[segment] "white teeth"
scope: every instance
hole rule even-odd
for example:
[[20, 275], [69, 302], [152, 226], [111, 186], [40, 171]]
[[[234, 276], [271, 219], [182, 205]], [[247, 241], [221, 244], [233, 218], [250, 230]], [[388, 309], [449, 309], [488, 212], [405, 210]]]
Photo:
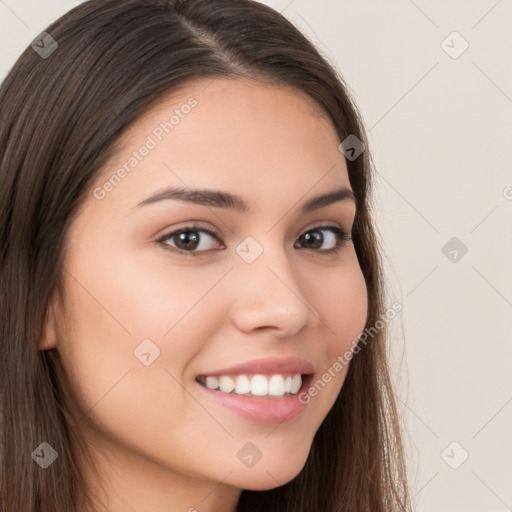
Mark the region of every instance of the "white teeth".
[[298, 392], [302, 384], [302, 378], [300, 374], [295, 374], [293, 377], [289, 375], [285, 377], [279, 374], [269, 376], [258, 374], [249, 379], [246, 375], [240, 375], [236, 377], [224, 376], [215, 377], [209, 375], [204, 381], [207, 387], [213, 390], [219, 389], [222, 392], [229, 393], [233, 392], [240, 395], [250, 393], [256, 396], [283, 396], [290, 393], [295, 394]]
[[300, 388], [302, 384], [302, 380], [300, 374], [298, 375], [294, 375], [292, 382], [291, 388], [291, 392], [292, 394], [296, 394]]
[[238, 394], [246, 394], [250, 392], [251, 392], [251, 381], [244, 375], [240, 375], [242, 376], [237, 377], [236, 382], [235, 393]]
[[292, 377], [288, 376], [285, 380], [284, 386], [284, 390], [286, 393], [290, 393], [291, 392], [292, 382]]
[[269, 383], [269, 395], [277, 396], [281, 396], [284, 395], [284, 380], [283, 376], [279, 375], [273, 375], [270, 380]]
[[262, 375], [254, 375], [251, 381], [251, 392], [253, 395], [262, 396], [268, 395], [269, 384], [267, 378]]
[[217, 389], [219, 386], [219, 380], [216, 378], [218, 377], [210, 376], [208, 377], [206, 377], [206, 386], [211, 389]]
[[220, 390], [226, 393], [229, 393], [235, 389], [235, 382], [231, 377], [227, 376], [221, 376], [219, 380], [219, 384]]

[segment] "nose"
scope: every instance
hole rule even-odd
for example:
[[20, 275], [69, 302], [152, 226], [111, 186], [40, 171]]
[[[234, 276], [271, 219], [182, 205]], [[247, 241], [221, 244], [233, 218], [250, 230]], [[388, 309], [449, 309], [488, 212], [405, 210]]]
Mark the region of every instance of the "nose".
[[319, 323], [319, 315], [312, 305], [308, 302], [304, 287], [305, 283], [300, 283], [284, 252], [266, 248], [254, 262], [248, 263], [240, 258], [236, 262], [232, 277], [235, 287], [233, 304], [231, 310], [231, 317], [237, 328], [244, 332], [248, 333], [254, 330], [273, 329], [278, 337], [288, 337], [296, 335], [305, 328], [313, 328]]

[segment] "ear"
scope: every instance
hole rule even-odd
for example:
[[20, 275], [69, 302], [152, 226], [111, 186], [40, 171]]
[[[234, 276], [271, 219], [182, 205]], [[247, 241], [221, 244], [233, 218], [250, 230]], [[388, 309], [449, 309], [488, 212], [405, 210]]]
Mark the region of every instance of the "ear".
[[47, 310], [45, 325], [43, 327], [42, 337], [39, 343], [38, 350], [46, 350], [51, 349], [56, 347], [58, 338], [57, 334], [56, 315], [56, 310], [53, 300], [49, 306]]

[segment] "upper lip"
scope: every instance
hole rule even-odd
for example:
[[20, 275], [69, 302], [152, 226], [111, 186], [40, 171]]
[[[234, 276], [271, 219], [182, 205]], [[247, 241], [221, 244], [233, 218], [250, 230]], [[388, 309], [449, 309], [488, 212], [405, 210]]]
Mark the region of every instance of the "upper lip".
[[272, 358], [258, 359], [213, 371], [200, 374], [206, 376], [252, 373], [269, 374], [275, 374], [287, 372], [305, 374], [310, 374], [314, 373], [314, 367], [309, 361], [296, 357], [291, 357], [287, 358]]

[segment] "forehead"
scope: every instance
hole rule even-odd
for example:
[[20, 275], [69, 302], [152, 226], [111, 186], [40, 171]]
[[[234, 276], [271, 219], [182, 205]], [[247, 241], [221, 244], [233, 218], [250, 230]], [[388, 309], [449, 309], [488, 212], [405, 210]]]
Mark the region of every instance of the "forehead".
[[290, 194], [298, 199], [314, 187], [317, 192], [341, 185], [350, 186], [344, 156], [338, 149], [339, 142], [333, 123], [316, 102], [305, 93], [294, 88], [245, 80], [210, 79], [193, 82], [159, 99], [125, 132], [117, 145], [115, 155], [107, 165], [97, 183], [101, 185], [113, 175], [122, 173], [122, 179], [113, 185], [109, 199], [142, 195], [153, 192], [158, 186], [177, 185], [184, 187], [208, 187], [235, 190], [245, 197]]
[[[127, 149], [139, 142], [141, 137], [151, 134], [158, 139], [161, 135], [166, 145], [190, 143], [200, 145], [219, 146], [222, 151], [233, 142], [243, 142], [247, 146], [265, 146], [269, 148], [294, 141], [297, 146], [306, 139], [310, 144], [304, 149], [311, 151], [326, 144], [338, 142], [334, 127], [329, 117], [313, 99], [303, 91], [287, 86], [261, 83], [250, 80], [204, 79], [183, 86], [162, 97], [151, 105], [143, 115], [131, 126], [120, 140], [120, 145]], [[226, 141], [225, 134], [229, 134], [230, 139]]]

